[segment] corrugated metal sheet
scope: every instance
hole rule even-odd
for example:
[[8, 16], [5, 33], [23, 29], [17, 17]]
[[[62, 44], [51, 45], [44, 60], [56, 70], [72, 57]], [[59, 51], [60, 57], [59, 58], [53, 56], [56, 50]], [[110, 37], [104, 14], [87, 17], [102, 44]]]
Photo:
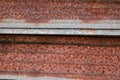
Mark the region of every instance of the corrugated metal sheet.
[[42, 36], [14, 35], [0, 35], [0, 78], [9, 79], [23, 80], [27, 79], [36, 80], [45, 80], [43, 79], [49, 80], [51, 79], [56, 80], [60, 80], [58, 79], [65, 80], [77, 80], [75, 79], [82, 80], [119, 80], [120, 78], [120, 67], [119, 69], [120, 63], [120, 38], [118, 37], [91, 37], [71, 36]]
[[0, 22], [0, 33], [3, 34], [40, 34], [65, 35], [120, 35], [120, 7], [119, 3], [120, 3], [118, 0], [94, 0], [90, 1], [82, 0], [77, 0], [73, 1], [69, 0], [65, 1], [66, 0], [51, 0], [53, 1], [47, 0], [33, 0], [35, 1], [29, 0], [30, 1], [26, 0], [22, 1], [23, 0], [1, 0], [0, 5]]
[[[92, 37], [70, 36], [39, 36], [33, 35], [35, 36], [19, 35], [0, 35], [0, 79], [31, 80], [120, 80], [120, 37]], [[120, 0], [0, 0], [0, 34], [27, 34], [58, 35], [98, 35], [119, 36], [120, 34]]]

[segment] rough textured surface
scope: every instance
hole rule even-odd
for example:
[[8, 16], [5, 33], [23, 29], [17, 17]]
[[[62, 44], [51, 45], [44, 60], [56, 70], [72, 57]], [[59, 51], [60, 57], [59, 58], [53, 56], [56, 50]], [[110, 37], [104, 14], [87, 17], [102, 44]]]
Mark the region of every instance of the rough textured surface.
[[18, 35], [0, 35], [0, 75], [25, 75], [34, 77], [47, 76], [62, 78], [76, 79], [85, 80], [119, 80], [120, 78], [120, 43], [120, 38], [118, 37], [93, 37], [73, 36], [30, 36], [24, 35], [26, 36]]
[[90, 1], [84, 0], [75, 0], [77, 1], [71, 0], [51, 0], [28, 0], [1, 0], [0, 5], [0, 19], [23, 19], [27, 21], [25, 22], [33, 22], [37, 23], [44, 22], [49, 22], [50, 20], [57, 19], [68, 19], [83, 20], [85, 22], [95, 22], [99, 20], [119, 20], [120, 18], [120, 9], [119, 11], [120, 5], [119, 7], [120, 2], [116, 0], [109, 1], [103, 0], [88, 0]]

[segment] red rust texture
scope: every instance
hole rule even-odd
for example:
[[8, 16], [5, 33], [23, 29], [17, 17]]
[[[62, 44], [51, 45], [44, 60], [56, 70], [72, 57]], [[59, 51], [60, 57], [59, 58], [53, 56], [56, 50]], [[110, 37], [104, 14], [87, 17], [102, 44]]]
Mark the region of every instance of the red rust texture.
[[50, 20], [57, 19], [67, 19], [83, 20], [85, 22], [94, 22], [100, 20], [119, 20], [120, 18], [120, 1], [118, 0], [104, 1], [106, 0], [88, 0], [90, 1], [84, 0], [50, 0], [16, 0], [0, 0], [0, 19], [16, 19], [21, 20], [19, 19], [24, 19], [28, 22], [38, 23], [43, 22], [49, 22]]
[[[72, 36], [36, 36], [8, 35], [0, 35], [0, 41], [3, 41], [0, 45], [0, 74], [3, 75], [7, 74], [12, 75], [25, 75], [37, 77], [42, 76], [48, 76], [65, 78], [69, 78], [85, 80], [120, 80], [120, 38], [114, 37], [106, 37], [108, 38], [102, 37], [92, 37]], [[7, 41], [7, 40], [11, 40], [12, 42]], [[48, 43], [51, 42], [53, 43]], [[103, 45], [106, 44], [108, 45]]]

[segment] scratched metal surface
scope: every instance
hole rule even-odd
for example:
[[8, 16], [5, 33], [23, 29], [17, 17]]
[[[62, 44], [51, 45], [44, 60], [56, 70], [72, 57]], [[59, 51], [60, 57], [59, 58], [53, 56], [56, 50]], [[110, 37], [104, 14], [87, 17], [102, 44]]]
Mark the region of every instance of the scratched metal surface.
[[[31, 1], [24, 0], [27, 2], [21, 1], [21, 4], [19, 4], [18, 0], [15, 1], [11, 0], [11, 2], [9, 2], [9, 0], [4, 0], [6, 1], [7, 2], [3, 2], [3, 0], [1, 0], [0, 7], [1, 12], [0, 15], [0, 34], [39, 34], [64, 35], [114, 35], [120, 35], [120, 15], [119, 8], [120, 10], [119, 2], [120, 4], [119, 0], [111, 0], [112, 1], [110, 4], [110, 0], [102, 0], [102, 4], [98, 4], [100, 0], [94, 0], [97, 1], [92, 3], [92, 5], [90, 0], [81, 0], [81, 2], [79, 5], [83, 6], [82, 8], [77, 5], [79, 4], [75, 3], [74, 2], [76, 1], [73, 1], [74, 4], [72, 6], [66, 3], [66, 4], [61, 5], [60, 1], [55, 1], [59, 3], [60, 3], [61, 6], [57, 6], [55, 3], [55, 5], [51, 5], [52, 3], [48, 0], [39, 0]], [[39, 10], [35, 10], [32, 8], [38, 9], [40, 5], [38, 5], [42, 3], [43, 2], [43, 7], [49, 9], [42, 12], [44, 13], [42, 14], [41, 11]], [[54, 14], [52, 19], [48, 20], [48, 22], [46, 19], [50, 17], [52, 15], [46, 15], [49, 11], [53, 12]], [[92, 18], [91, 16], [95, 17], [95, 14], [97, 14], [100, 13], [102, 14], [96, 16], [98, 17], [95, 18], [100, 18], [100, 20], [93, 20], [90, 18]], [[66, 5], [67, 8], [68, 6], [68, 10], [66, 11], [65, 12], [63, 9], [62, 15], [60, 11], [62, 11], [61, 8], [62, 8]], [[54, 18], [57, 14], [57, 12], [60, 14], [59, 18]], [[39, 22], [42, 17], [42, 20], [44, 18], [47, 21], [43, 22]], [[90, 4], [87, 5], [89, 6], [84, 6], [84, 2], [85, 4], [89, 1], [90, 3]], [[85, 10], [86, 8], [90, 8], [90, 10], [84, 12], [84, 8]], [[75, 10], [78, 10], [78, 13], [73, 10], [72, 7], [75, 7]], [[63, 14], [68, 14], [68, 12], [70, 16], [64, 16]], [[69, 19], [61, 19], [60, 16], [63, 17], [64, 17]], [[88, 19], [86, 22], [85, 19], [86, 21], [85, 15], [89, 18]], [[45, 2], [48, 2], [48, 6], [44, 3]], [[106, 16], [103, 14], [107, 13], [108, 15]], [[106, 9], [111, 9], [110, 12]], [[90, 12], [90, 16], [88, 11], [93, 11], [91, 12]], [[99, 10], [100, 7], [103, 10]], [[81, 14], [83, 17], [84, 18], [80, 17]], [[5, 10], [4, 11], [3, 5], [5, 8]], [[19, 7], [16, 6], [17, 3]], [[79, 12], [79, 8], [80, 8], [80, 11], [82, 12]], [[37, 5], [32, 5], [32, 4], [36, 4]], [[87, 13], [88, 14], [83, 14], [83, 13]], [[73, 18], [68, 18], [71, 17], [71, 15]], [[13, 4], [15, 8], [13, 8]], [[95, 10], [91, 10], [95, 8]], [[69, 13], [70, 11], [71, 9], [71, 13]], [[79, 13], [79, 17], [77, 14]], [[36, 22], [34, 22], [34, 18]], [[44, 15], [43, 14], [44, 14], [45, 12], [46, 14]], [[36, 14], [41, 14], [41, 15], [39, 15]], [[28, 17], [25, 17], [23, 16], [27, 16]], [[56, 8], [55, 6], [56, 6], [58, 7]], [[55, 10], [53, 9], [54, 7], [55, 9]], [[97, 8], [99, 9], [97, 10], [96, 10]], [[33, 23], [32, 21], [33, 18]], [[25, 10], [24, 8], [25, 6]], [[23, 9], [23, 13], [22, 11]], [[73, 14], [74, 12], [74, 16]], [[27, 20], [28, 18], [28, 22]], [[88, 20], [90, 19], [90, 21]], [[53, 1], [54, 3], [54, 0]], [[77, 6], [74, 6], [75, 5]], [[29, 7], [30, 6], [32, 7]], [[96, 8], [95, 7], [96, 5]], [[14, 14], [15, 13], [17, 14]], [[28, 12], [28, 15], [27, 14]], [[42, 15], [43, 17], [41, 16]], [[99, 17], [100, 16], [102, 17]]]

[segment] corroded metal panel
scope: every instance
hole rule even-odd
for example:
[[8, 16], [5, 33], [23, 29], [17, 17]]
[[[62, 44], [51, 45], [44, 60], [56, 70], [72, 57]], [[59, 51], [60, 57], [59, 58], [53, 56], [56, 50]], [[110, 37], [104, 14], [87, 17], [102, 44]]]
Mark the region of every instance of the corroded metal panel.
[[120, 53], [120, 37], [91, 37], [71, 36], [44, 36], [16, 35], [0, 35], [0, 79], [5, 79], [26, 80], [54, 80], [105, 80], [119, 80], [120, 78]]
[[53, 34], [72, 35], [120, 35], [120, 4], [119, 6], [120, 2], [119, 0], [66, 0], [33, 0], [35, 1], [31, 0], [1, 0], [0, 5], [0, 33], [3, 34]]

